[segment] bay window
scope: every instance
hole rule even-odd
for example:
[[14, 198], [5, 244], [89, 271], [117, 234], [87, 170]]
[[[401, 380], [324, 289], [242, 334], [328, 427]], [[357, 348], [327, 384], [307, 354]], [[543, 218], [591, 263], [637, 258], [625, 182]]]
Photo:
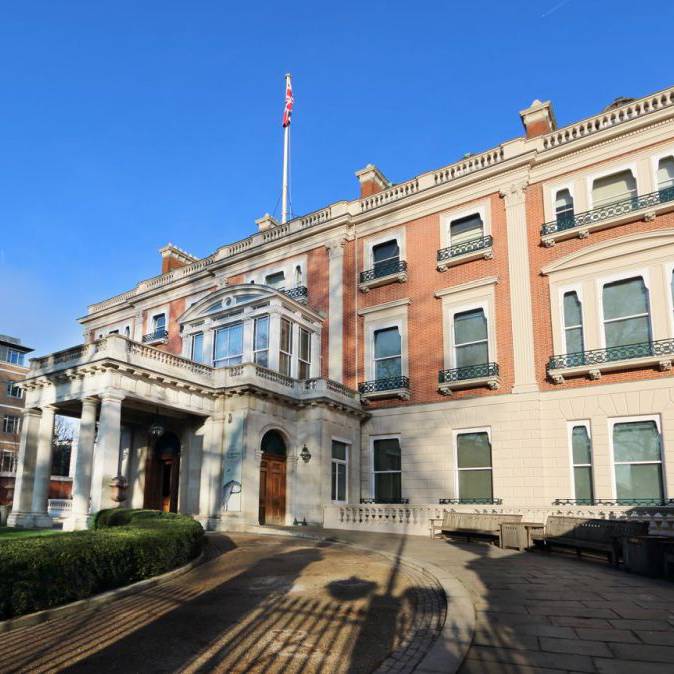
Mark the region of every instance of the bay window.
[[287, 318], [281, 318], [280, 325], [280, 341], [279, 364], [279, 372], [287, 376], [291, 376], [291, 367], [293, 347], [292, 324]]
[[398, 502], [402, 499], [401, 484], [401, 450], [398, 438], [375, 438], [373, 442], [373, 464], [374, 486], [374, 496], [376, 502]]
[[254, 319], [253, 352], [253, 362], [264, 367], [269, 367], [269, 316], [262, 316]]
[[578, 295], [577, 291], [570, 291], [563, 294], [564, 333], [566, 353], [576, 353], [584, 351], [583, 325], [581, 304]]
[[402, 376], [402, 345], [399, 327], [395, 327], [390, 327], [374, 331], [374, 370], [375, 380], [379, 380], [398, 377]]
[[493, 500], [492, 475], [492, 456], [490, 438], [487, 430], [460, 432], [456, 434], [456, 448], [458, 479], [458, 494], [460, 500], [467, 501], [489, 502]]
[[332, 440], [331, 461], [331, 500], [335, 502], [345, 502], [347, 498], [348, 462], [348, 444], [337, 440]]
[[481, 308], [454, 314], [454, 334], [455, 362], [457, 368], [488, 363], [488, 336], [487, 321], [484, 310]]
[[642, 277], [636, 277], [605, 284], [603, 288], [603, 307], [605, 340], [607, 348], [650, 342], [651, 336], [648, 290]]
[[191, 358], [192, 360], [199, 363], [203, 362], [203, 334], [204, 333], [200, 332], [192, 335]]
[[215, 367], [229, 366], [242, 363], [243, 357], [243, 323], [238, 323], [233, 325], [224, 327], [216, 330], [215, 334], [213, 363]]

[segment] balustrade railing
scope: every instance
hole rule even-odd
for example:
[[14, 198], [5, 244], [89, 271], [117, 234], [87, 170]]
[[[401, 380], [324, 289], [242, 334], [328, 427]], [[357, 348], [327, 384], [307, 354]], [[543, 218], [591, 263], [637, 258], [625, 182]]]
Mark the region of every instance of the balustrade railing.
[[308, 295], [308, 290], [306, 286], [295, 286], [297, 287], [287, 289], [282, 292], [291, 299], [298, 301], [302, 301], [307, 299]]
[[547, 364], [548, 371], [561, 369], [605, 364], [619, 361], [642, 358], [674, 355], [674, 339], [660, 340], [591, 350], [551, 356]]
[[643, 195], [630, 197], [573, 215], [565, 214], [553, 221], [544, 224], [541, 229], [541, 235], [548, 235], [581, 227], [617, 217], [666, 203], [674, 201], [674, 186]]
[[400, 497], [401, 498], [387, 498], [382, 497], [378, 498], [361, 498], [360, 503], [364, 505], [392, 505], [396, 504], [403, 505], [409, 504], [409, 499]]
[[168, 337], [168, 331], [165, 329], [159, 329], [142, 336], [142, 343], [148, 343], [157, 341], [165, 339]]
[[493, 243], [493, 237], [490, 235], [479, 238], [444, 248], [437, 251], [437, 260], [441, 262], [473, 252], [490, 248]]
[[440, 384], [450, 383], [465, 380], [490, 377], [497, 377], [499, 374], [499, 365], [494, 362], [465, 366], [459, 368], [439, 370], [438, 379]]
[[360, 283], [365, 283], [396, 274], [404, 272], [407, 270], [407, 262], [396, 258], [376, 263], [372, 269], [367, 270], [360, 272]]
[[409, 390], [410, 382], [408, 376], [397, 376], [395, 377], [388, 377], [359, 383], [358, 388], [360, 394], [365, 395], [375, 393], [399, 390]]
[[555, 499], [552, 505], [561, 505], [568, 506], [572, 505], [585, 506], [611, 506], [616, 507], [620, 506], [625, 507], [674, 507], [674, 499], [665, 499], [659, 498], [610, 499]]

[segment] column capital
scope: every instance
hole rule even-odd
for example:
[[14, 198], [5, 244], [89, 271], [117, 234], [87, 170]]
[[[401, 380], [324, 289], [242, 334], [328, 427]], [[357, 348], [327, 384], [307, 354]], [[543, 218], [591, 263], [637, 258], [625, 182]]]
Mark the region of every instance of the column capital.
[[98, 405], [99, 401], [98, 397], [92, 396], [82, 397], [81, 402], [83, 407], [85, 406]]
[[344, 250], [347, 240], [346, 238], [340, 238], [340, 239], [329, 241], [325, 244], [328, 254], [330, 258], [343, 257], [344, 253]]
[[102, 403], [111, 402], [116, 402], [120, 403], [124, 400], [126, 396], [123, 392], [116, 390], [105, 390], [100, 396]]
[[56, 413], [57, 409], [56, 405], [50, 404], [45, 404], [47, 405], [42, 405], [40, 408], [43, 412]]
[[499, 190], [499, 195], [506, 200], [506, 207], [515, 206], [519, 205], [524, 202], [526, 191], [528, 184], [528, 180], [519, 180], [521, 181], [516, 181], [505, 187]]

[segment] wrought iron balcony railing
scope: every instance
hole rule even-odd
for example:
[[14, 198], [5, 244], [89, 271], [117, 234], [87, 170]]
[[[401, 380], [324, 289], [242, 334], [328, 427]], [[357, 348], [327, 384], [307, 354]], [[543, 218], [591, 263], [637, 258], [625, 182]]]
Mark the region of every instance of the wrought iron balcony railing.
[[464, 504], [469, 505], [502, 505], [502, 499], [498, 498], [440, 498], [437, 502], [441, 505], [460, 505]]
[[577, 505], [586, 506], [590, 505], [609, 506], [655, 507], [661, 506], [668, 507], [674, 507], [674, 499], [650, 498], [639, 498], [635, 499], [617, 499], [613, 500], [599, 499], [555, 499], [552, 505], [561, 506], [570, 506]]
[[365, 283], [379, 279], [388, 276], [401, 273], [407, 271], [407, 261], [395, 258], [375, 264], [373, 269], [360, 272], [360, 283]]
[[649, 357], [674, 355], [674, 339], [660, 340], [605, 348], [559, 355], [550, 356], [547, 366], [547, 371], [569, 368], [604, 364], [618, 361]]
[[168, 331], [165, 329], [159, 329], [147, 334], [142, 337], [142, 342], [145, 343], [157, 341], [165, 339], [168, 337]]
[[450, 383], [465, 380], [487, 377], [497, 377], [499, 374], [499, 365], [494, 362], [486, 363], [451, 369], [440, 370], [438, 379], [440, 384]]
[[475, 239], [438, 250], [437, 253], [437, 259], [439, 263], [465, 254], [490, 248], [493, 243], [493, 237], [490, 235]]
[[631, 197], [604, 205], [600, 207], [573, 215], [566, 215], [542, 225], [541, 232], [543, 236], [584, 226], [589, 225], [640, 210], [656, 206], [660, 204], [674, 201], [674, 186], [644, 195]]
[[308, 290], [306, 286], [296, 286], [296, 287], [284, 290], [283, 293], [291, 299], [299, 301], [306, 300], [308, 295]]
[[397, 376], [368, 381], [359, 383], [358, 389], [360, 394], [368, 395], [368, 394], [400, 390], [409, 390], [409, 378], [406, 376]]
[[409, 504], [409, 498], [361, 498], [360, 503], [364, 505], [371, 505], [380, 504], [384, 505], [395, 504], [401, 504], [405, 505]]

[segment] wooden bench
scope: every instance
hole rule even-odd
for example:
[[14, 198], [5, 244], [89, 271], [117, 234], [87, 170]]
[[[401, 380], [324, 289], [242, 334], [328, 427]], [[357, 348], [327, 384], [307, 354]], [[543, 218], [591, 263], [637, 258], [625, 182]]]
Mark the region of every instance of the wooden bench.
[[585, 551], [605, 555], [610, 563], [617, 566], [623, 556], [622, 552], [623, 540], [629, 536], [647, 535], [649, 526], [647, 522], [639, 522], [620, 520], [594, 519], [560, 516], [548, 516], [544, 530], [531, 532], [534, 543], [548, 550], [554, 547], [562, 547], [574, 549], [579, 557]]
[[520, 522], [523, 516], [519, 514], [501, 514], [497, 513], [487, 514], [447, 512], [443, 518], [440, 530], [443, 535], [451, 537], [463, 536], [469, 541], [473, 538], [483, 539], [487, 538], [500, 545], [501, 524], [505, 522]]

